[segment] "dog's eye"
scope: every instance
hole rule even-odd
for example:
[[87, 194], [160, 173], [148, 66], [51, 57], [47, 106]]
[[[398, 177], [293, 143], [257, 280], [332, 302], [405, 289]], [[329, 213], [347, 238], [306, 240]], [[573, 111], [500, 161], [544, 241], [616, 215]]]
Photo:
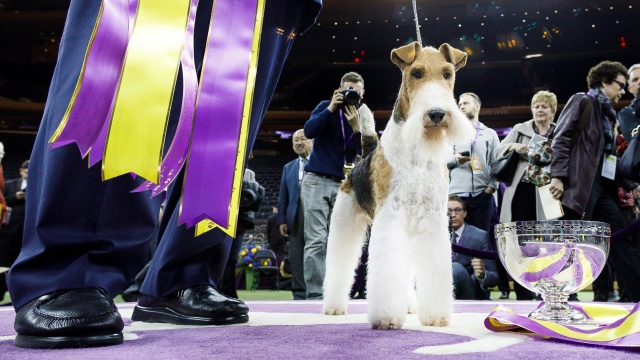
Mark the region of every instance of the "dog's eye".
[[417, 69], [415, 69], [411, 72], [411, 76], [415, 77], [413, 78], [421, 79], [423, 75], [422, 71]]
[[444, 79], [448, 79], [447, 80], [451, 78], [451, 73], [449, 72], [444, 72], [443, 75]]

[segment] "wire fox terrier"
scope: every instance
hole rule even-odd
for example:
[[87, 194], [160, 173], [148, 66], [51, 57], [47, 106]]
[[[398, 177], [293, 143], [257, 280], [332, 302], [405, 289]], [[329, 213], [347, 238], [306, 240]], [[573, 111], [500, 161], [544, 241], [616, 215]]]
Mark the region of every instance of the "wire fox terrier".
[[467, 54], [446, 44], [436, 49], [415, 42], [391, 51], [391, 60], [402, 70], [402, 84], [390, 119], [378, 145], [373, 116], [366, 106], [359, 113], [364, 157], [350, 173], [342, 185], [332, 213], [327, 248], [323, 312], [329, 315], [346, 315], [350, 289], [366, 235], [367, 226], [371, 225], [367, 281], [368, 321], [373, 329], [394, 329], [402, 327], [407, 313], [416, 311], [422, 326], [447, 326], [453, 310], [453, 286], [447, 210], [448, 180], [446, 160], [451, 154], [449, 143], [471, 141], [474, 131], [468, 119], [458, 108], [453, 95], [455, 72], [466, 64]]

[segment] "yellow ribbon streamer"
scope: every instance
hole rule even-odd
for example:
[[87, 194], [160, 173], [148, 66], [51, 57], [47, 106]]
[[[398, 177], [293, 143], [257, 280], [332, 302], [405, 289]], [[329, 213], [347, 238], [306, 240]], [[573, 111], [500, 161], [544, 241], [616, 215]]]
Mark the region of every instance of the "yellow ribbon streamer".
[[259, 49], [261, 35], [263, 22], [265, 0], [258, 0], [256, 12], [256, 17], [252, 43], [252, 51], [249, 65], [247, 81], [245, 92], [242, 119], [238, 145], [238, 150], [235, 162], [235, 170], [229, 210], [229, 220], [228, 227], [224, 227], [210, 220], [204, 220], [199, 222], [196, 226], [195, 235], [198, 236], [216, 228], [220, 229], [229, 236], [234, 237], [236, 236], [240, 197], [242, 186], [242, 181], [244, 169], [244, 161], [246, 157], [246, 149], [248, 138], [249, 126], [251, 115], [253, 97], [257, 72]]
[[140, 0], [133, 30], [126, 55], [110, 126], [103, 162], [103, 181], [126, 173], [133, 172], [155, 183], [159, 182], [159, 166], [161, 159], [165, 134], [184, 41], [190, 6], [190, 0]]

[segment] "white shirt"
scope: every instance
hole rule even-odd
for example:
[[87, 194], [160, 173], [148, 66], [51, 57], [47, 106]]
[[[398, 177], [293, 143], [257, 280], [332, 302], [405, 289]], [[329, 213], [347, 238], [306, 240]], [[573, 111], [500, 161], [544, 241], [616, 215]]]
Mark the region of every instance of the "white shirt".
[[308, 159], [301, 157], [299, 157], [299, 181], [301, 181], [304, 173], [304, 168], [308, 160]]
[[459, 244], [463, 231], [464, 231], [465, 223], [463, 223], [461, 227], [458, 230], [454, 231], [457, 235], [456, 244]]

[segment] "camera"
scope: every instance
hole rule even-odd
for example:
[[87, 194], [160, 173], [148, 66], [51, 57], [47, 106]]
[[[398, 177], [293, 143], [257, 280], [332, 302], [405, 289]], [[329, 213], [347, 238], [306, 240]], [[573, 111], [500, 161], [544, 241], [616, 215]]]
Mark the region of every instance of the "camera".
[[343, 105], [346, 104], [353, 105], [357, 108], [361, 107], [360, 106], [360, 102], [361, 98], [359, 93], [352, 87], [349, 87], [348, 89], [341, 91], [342, 96], [343, 94], [344, 100]]

